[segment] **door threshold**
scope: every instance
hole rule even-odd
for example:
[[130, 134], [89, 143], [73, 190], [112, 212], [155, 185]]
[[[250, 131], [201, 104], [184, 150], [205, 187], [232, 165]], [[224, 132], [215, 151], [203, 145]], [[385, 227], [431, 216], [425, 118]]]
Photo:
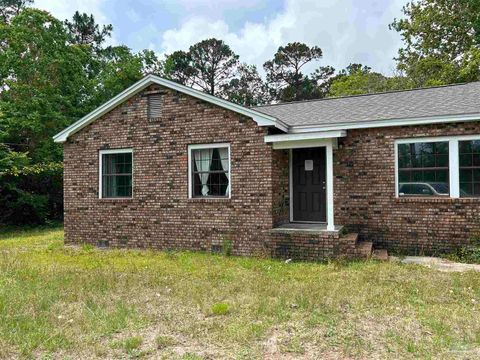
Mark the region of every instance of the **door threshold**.
[[327, 222], [325, 221], [297, 221], [293, 220], [289, 222], [291, 223], [300, 224], [314, 224], [323, 225], [327, 225]]

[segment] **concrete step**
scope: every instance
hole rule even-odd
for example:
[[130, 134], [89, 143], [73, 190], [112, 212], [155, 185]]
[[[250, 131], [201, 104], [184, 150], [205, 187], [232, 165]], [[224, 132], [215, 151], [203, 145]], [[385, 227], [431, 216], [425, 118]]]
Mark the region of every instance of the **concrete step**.
[[388, 261], [389, 259], [388, 253], [386, 249], [375, 249], [373, 250], [372, 259], [373, 259], [381, 261]]
[[372, 254], [373, 244], [371, 241], [358, 241], [355, 246], [357, 255], [359, 258], [368, 259], [370, 258]]
[[356, 244], [358, 239], [358, 233], [349, 233], [342, 236], [341, 235], [341, 240], [347, 243], [350, 242], [354, 244]]

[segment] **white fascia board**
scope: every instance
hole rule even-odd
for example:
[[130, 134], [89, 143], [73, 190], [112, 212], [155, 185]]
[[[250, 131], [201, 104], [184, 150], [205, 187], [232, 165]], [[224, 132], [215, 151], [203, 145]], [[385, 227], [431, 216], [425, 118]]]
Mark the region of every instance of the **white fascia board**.
[[336, 138], [326, 138], [322, 139], [301, 140], [291, 141], [286, 141], [276, 142], [272, 143], [272, 147], [274, 150], [291, 149], [305, 148], [320, 147], [332, 146], [333, 148], [337, 148], [337, 143]]
[[241, 114], [251, 118], [260, 126], [273, 126], [285, 132], [288, 132], [288, 125], [274, 117], [259, 112], [230, 102], [177, 83], [159, 77], [154, 75], [148, 75], [99, 107], [62, 131], [53, 137], [55, 142], [62, 143], [66, 141], [68, 137], [94, 121], [120, 104], [132, 96], [136, 94], [151, 84], [157, 84], [177, 91]]
[[352, 129], [375, 128], [401, 126], [410, 126], [443, 123], [457, 122], [480, 121], [480, 113], [474, 114], [454, 115], [417, 118], [395, 119], [377, 120], [361, 122], [347, 122], [330, 125], [323, 125], [290, 126], [289, 133], [304, 133], [325, 131], [346, 130]]
[[323, 139], [328, 139], [342, 137], [346, 137], [346, 130], [338, 130], [336, 131], [310, 132], [302, 133], [291, 134], [291, 133], [286, 134], [272, 135], [267, 135], [264, 139], [266, 143], [272, 143], [294, 141], [312, 140]]
[[142, 90], [152, 83], [148, 76], [147, 76], [108, 101], [62, 131], [54, 136], [53, 138], [55, 142], [62, 143], [66, 141], [68, 137], [78, 131], [123, 102], [130, 97], [134, 95]]

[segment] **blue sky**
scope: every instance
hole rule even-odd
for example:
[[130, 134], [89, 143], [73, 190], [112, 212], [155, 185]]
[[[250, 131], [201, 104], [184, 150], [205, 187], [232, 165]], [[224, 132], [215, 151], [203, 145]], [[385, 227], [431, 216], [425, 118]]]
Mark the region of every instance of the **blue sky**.
[[262, 64], [272, 57], [278, 47], [292, 41], [299, 41], [322, 47], [324, 57], [319, 62], [310, 66], [331, 65], [339, 70], [352, 62], [359, 62], [370, 66], [380, 72], [391, 74], [395, 68], [393, 59], [402, 43], [398, 34], [388, 29], [388, 25], [396, 17], [401, 17], [401, 9], [407, 0], [295, 0], [273, 1], [245, 0], [138, 0], [134, 1], [118, 0], [36, 0], [34, 6], [49, 11], [59, 19], [70, 18], [76, 10], [93, 14], [99, 23], [111, 23], [114, 27], [112, 44], [125, 44], [136, 51], [146, 48], [154, 50], [159, 54], [167, 54], [179, 49], [186, 50], [191, 44], [210, 37], [220, 38], [227, 42], [243, 61], [257, 65], [261, 69]]

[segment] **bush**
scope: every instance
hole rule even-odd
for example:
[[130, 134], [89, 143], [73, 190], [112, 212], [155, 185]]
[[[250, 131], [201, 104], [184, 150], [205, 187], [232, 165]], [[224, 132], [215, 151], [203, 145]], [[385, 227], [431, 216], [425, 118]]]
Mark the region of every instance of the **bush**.
[[476, 263], [480, 264], [480, 233], [470, 238], [470, 244], [461, 247], [453, 254], [449, 258], [453, 260], [466, 263]]
[[0, 208], [0, 224], [16, 225], [35, 224], [43, 224], [49, 220], [61, 220], [63, 217], [63, 187], [62, 189], [63, 166], [59, 163], [51, 163], [47, 164], [39, 164], [31, 166], [26, 166], [19, 168], [13, 167], [7, 171], [0, 172], [0, 202], [2, 205]]
[[233, 247], [232, 242], [228, 239], [223, 239], [222, 244], [222, 252], [224, 256], [230, 256], [232, 255]]

